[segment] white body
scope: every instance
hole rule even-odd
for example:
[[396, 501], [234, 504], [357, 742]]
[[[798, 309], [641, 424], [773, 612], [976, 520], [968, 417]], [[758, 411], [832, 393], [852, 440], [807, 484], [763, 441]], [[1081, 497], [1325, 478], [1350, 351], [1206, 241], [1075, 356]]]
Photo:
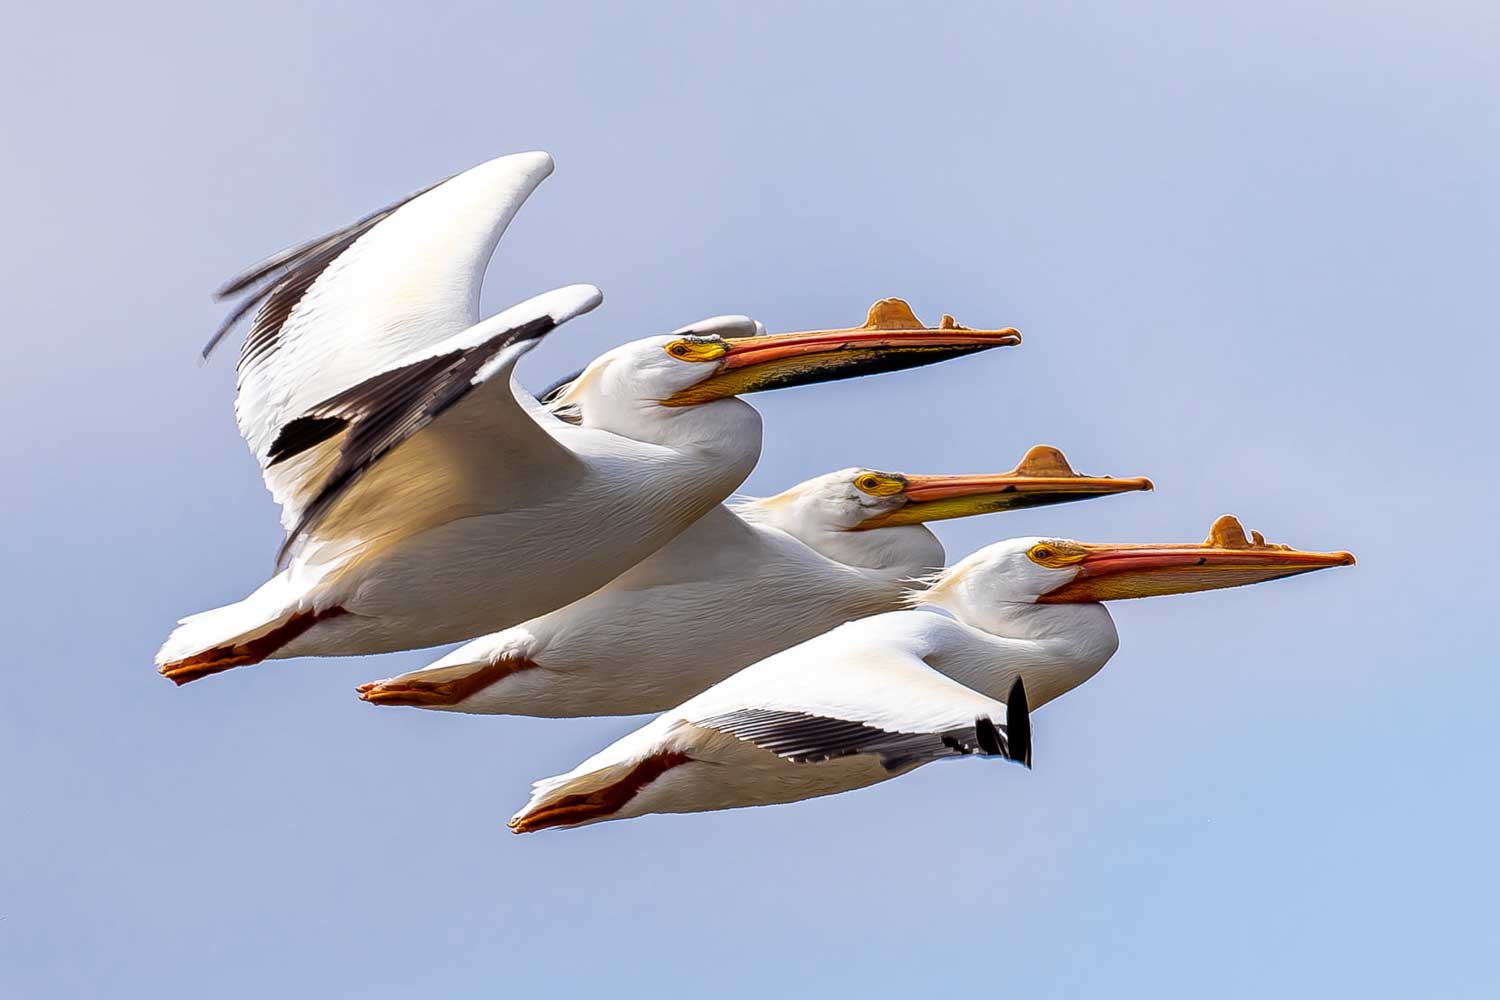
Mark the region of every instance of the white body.
[[241, 363], [237, 418], [292, 535], [287, 567], [242, 602], [185, 619], [156, 656], [165, 665], [267, 636], [301, 616], [338, 609], [268, 654], [272, 657], [377, 653], [466, 639], [536, 616], [586, 595], [658, 548], [729, 495], [753, 467], [760, 450], [760, 420], [753, 408], [735, 399], [642, 414], [610, 383], [635, 371], [622, 363], [596, 378], [578, 425], [558, 420], [511, 380], [514, 364], [536, 341], [509, 346], [473, 378], [473, 390], [372, 464], [311, 530], [294, 531], [339, 459], [343, 433], [282, 462], [275, 458], [276, 440], [289, 424], [331, 398], [445, 353], [472, 350], [506, 328], [548, 316], [558, 324], [599, 304], [599, 290], [580, 284], [548, 293], [480, 322], [479, 290], [489, 257], [514, 212], [553, 167], [546, 153], [527, 153], [491, 160], [409, 200], [362, 234], [311, 281], [284, 318], [269, 348], [247, 347]]
[[926, 527], [915, 525], [863, 531], [824, 530], [814, 520], [753, 502], [732, 508], [716, 507], [660, 550], [599, 590], [559, 610], [461, 646], [426, 670], [403, 676], [404, 681], [449, 676], [506, 660], [536, 665], [512, 672], [454, 705], [436, 706], [456, 711], [566, 717], [659, 711], [680, 703], [748, 665], [848, 621], [899, 608], [914, 579], [943, 565], [943, 547]]
[[[1089, 545], [1065, 539], [1019, 538], [988, 545], [927, 582], [929, 587], [912, 593], [912, 603], [946, 612], [953, 618], [922, 610], [889, 613], [853, 622], [752, 665], [601, 751], [567, 774], [541, 781], [510, 825], [519, 832], [660, 812], [681, 812], [792, 801], [870, 784], [931, 760], [981, 751], [1026, 760], [1029, 726], [1012, 745], [987, 731], [996, 699], [1007, 698], [1019, 677], [1029, 706], [1040, 706], [1088, 680], [1110, 659], [1119, 644], [1113, 621], [1100, 600], [1152, 596], [1237, 586], [1355, 563], [1349, 552], [1306, 552], [1267, 543], [1227, 514], [1216, 521], [1202, 544]], [[991, 716], [965, 733], [956, 729], [980, 712]]]
[[1103, 605], [1017, 606], [1009, 619], [1013, 635], [997, 635], [987, 629], [1003, 626], [1004, 616], [986, 622], [984, 629], [925, 610], [893, 612], [853, 622], [752, 665], [623, 738], [563, 775], [537, 782], [530, 802], [512, 822], [520, 822], [565, 798], [611, 784], [646, 758], [665, 753], [683, 753], [692, 760], [668, 769], [613, 812], [583, 821], [624, 818], [657, 812], [686, 812], [788, 802], [863, 787], [906, 772], [910, 767], [889, 770], [874, 756], [859, 754], [816, 763], [790, 761], [753, 744], [695, 724], [720, 714], [748, 708], [803, 712], [820, 717], [856, 721], [894, 732], [938, 732], [972, 723], [979, 715], [1004, 720], [1003, 700], [1017, 676], [1023, 676], [1032, 708], [1046, 702], [1092, 677], [1114, 653], [1119, 639]]
[[[703, 407], [725, 409], [722, 433], [705, 423], [706, 441], [668, 448], [562, 422], [541, 414], [553, 435], [583, 461], [565, 477], [537, 477], [536, 484], [545, 488], [532, 502], [442, 523], [379, 550], [378, 558], [360, 558], [321, 577], [315, 568], [325, 544], [299, 554], [283, 575], [292, 580], [307, 577], [294, 610], [339, 606], [349, 613], [322, 622], [275, 653], [274, 657], [375, 653], [453, 642], [559, 608], [626, 570], [712, 509], [748, 475], [758, 454], [759, 422], [749, 405], [728, 400]], [[413, 481], [411, 503], [421, 508], [420, 486]]]

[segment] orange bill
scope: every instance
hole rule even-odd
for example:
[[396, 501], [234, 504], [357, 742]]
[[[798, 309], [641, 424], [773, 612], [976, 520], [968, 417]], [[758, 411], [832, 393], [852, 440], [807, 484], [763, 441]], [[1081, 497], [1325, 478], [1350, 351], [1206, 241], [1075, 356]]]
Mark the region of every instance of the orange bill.
[[685, 406], [749, 392], [807, 384], [916, 367], [998, 347], [1018, 345], [1022, 338], [1016, 329], [976, 330], [962, 327], [946, 314], [937, 328], [925, 327], [903, 300], [889, 297], [872, 305], [865, 324], [859, 327], [726, 339], [717, 372], [709, 378], [662, 401], [665, 405]]
[[[1127, 492], [1154, 489], [1150, 480], [1143, 477], [1120, 478], [1087, 476], [1075, 472], [1060, 451], [1044, 444], [1033, 447], [1015, 468], [1004, 473], [973, 475], [926, 475], [892, 476], [900, 485], [907, 503], [900, 508], [865, 521], [859, 528], [868, 529], [926, 522], [1022, 508], [1058, 504]], [[858, 479], [855, 485], [864, 488]]]
[[1248, 537], [1238, 520], [1226, 514], [1215, 522], [1208, 537], [1202, 544], [1063, 544], [1040, 546], [1048, 549], [1043, 558], [1031, 557], [1051, 566], [1077, 565], [1080, 569], [1074, 580], [1040, 597], [1042, 603], [1091, 602], [1186, 593], [1252, 584], [1336, 566], [1354, 565], [1355, 557], [1347, 551], [1321, 552], [1305, 551], [1266, 542], [1258, 531]]

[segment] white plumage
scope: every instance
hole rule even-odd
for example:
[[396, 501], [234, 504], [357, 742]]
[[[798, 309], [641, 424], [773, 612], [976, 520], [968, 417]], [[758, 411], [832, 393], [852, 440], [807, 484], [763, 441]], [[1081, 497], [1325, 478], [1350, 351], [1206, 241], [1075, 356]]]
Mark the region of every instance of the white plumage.
[[[479, 320], [480, 295], [486, 267], [504, 231], [531, 193], [553, 172], [554, 162], [547, 153], [538, 151], [501, 156], [464, 172], [402, 204], [332, 260], [294, 304], [277, 334], [278, 347], [242, 359], [235, 410], [242, 435], [262, 464], [279, 429], [323, 400], [473, 327]], [[580, 312], [598, 305], [597, 289], [592, 290], [593, 299]]]
[[1074, 473], [1057, 450], [1039, 445], [1010, 472], [971, 476], [913, 476], [854, 467], [818, 477], [770, 498], [740, 501], [711, 511], [657, 552], [592, 594], [541, 617], [465, 644], [427, 668], [359, 688], [366, 701], [460, 711], [555, 716], [626, 714], [666, 710], [758, 660], [851, 620], [901, 608], [909, 587], [944, 564], [944, 548], [923, 522], [1151, 488], [1149, 480], [1082, 476]]
[[494, 159], [332, 234], [279, 255], [225, 287], [249, 298], [233, 318], [260, 304], [241, 353], [237, 416], [288, 528], [282, 572], [242, 602], [184, 620], [157, 655], [164, 674], [178, 683], [271, 657], [385, 652], [469, 638], [551, 611], [587, 594], [651, 553], [725, 498], [746, 477], [760, 453], [760, 420], [737, 394], [923, 364], [1019, 342], [1014, 330], [971, 331], [946, 318], [940, 329], [925, 329], [898, 299], [876, 304], [863, 328], [768, 336], [748, 317], [719, 317], [673, 335], [634, 340], [595, 359], [558, 401], [556, 417], [512, 381], [517, 360], [554, 327], [599, 305], [601, 293], [587, 284], [557, 289], [480, 322], [477, 305], [485, 266], [507, 223], [553, 166], [546, 153], [528, 153]]
[[[753, 665], [627, 735], [566, 774], [536, 782], [530, 802], [511, 821], [517, 833], [664, 812], [690, 812], [790, 802], [863, 787], [893, 777], [940, 757], [984, 752], [976, 730], [986, 721], [1000, 730], [999, 751], [1006, 751], [1007, 705], [946, 676], [927, 663], [947, 619], [928, 613], [896, 612], [849, 623]], [[785, 738], [791, 754], [770, 749], [766, 732]], [[729, 732], [759, 724], [759, 741]], [[928, 737], [924, 745], [912, 747], [912, 737]]]
[[1149, 481], [1081, 478], [1045, 445], [1001, 476], [911, 476], [848, 468], [766, 499], [719, 507], [759, 458], [760, 418], [739, 394], [908, 368], [1020, 342], [1016, 330], [968, 330], [948, 316], [928, 329], [899, 298], [877, 301], [860, 327], [771, 335], [747, 316], [721, 316], [609, 350], [540, 403], [513, 380], [518, 360], [556, 327], [599, 306], [603, 295], [590, 284], [561, 287], [481, 320], [480, 291], [487, 264], [513, 215], [554, 167], [545, 152], [496, 158], [255, 266], [220, 291], [243, 300], [209, 343], [205, 356], [240, 318], [257, 309], [240, 354], [236, 418], [288, 530], [274, 576], [243, 601], [183, 619], [156, 657], [164, 675], [179, 683], [271, 657], [371, 653], [426, 646], [492, 632], [423, 670], [360, 688], [366, 700], [468, 711], [561, 715], [641, 712], [681, 703], [566, 773], [540, 781], [511, 826], [520, 832], [642, 815], [781, 803], [863, 787], [948, 756], [999, 756], [1031, 765], [1030, 710], [1082, 684], [1108, 661], [1119, 641], [1102, 601], [1237, 586], [1354, 562], [1349, 552], [1308, 553], [1266, 543], [1226, 515], [1201, 545], [1098, 545], [1037, 537], [994, 544], [936, 575], [944, 552], [923, 521], [1151, 488]]
[[[1183, 545], [1091, 545], [1063, 539], [1018, 538], [988, 546], [948, 569], [911, 597], [923, 609], [888, 613], [852, 622], [751, 665], [616, 742], [566, 774], [540, 781], [511, 825], [518, 833], [661, 812], [686, 812], [788, 802], [860, 787], [899, 775], [928, 761], [984, 750], [982, 719], [998, 725], [1020, 682], [1030, 707], [1040, 706], [1088, 680], [1110, 659], [1119, 644], [1114, 625], [1101, 600], [1237, 586], [1354, 562], [1347, 552], [1313, 553], [1248, 540], [1239, 524], [1228, 516], [1217, 521], [1206, 543]], [[1002, 748], [1007, 756], [1025, 758], [1009, 740]]]

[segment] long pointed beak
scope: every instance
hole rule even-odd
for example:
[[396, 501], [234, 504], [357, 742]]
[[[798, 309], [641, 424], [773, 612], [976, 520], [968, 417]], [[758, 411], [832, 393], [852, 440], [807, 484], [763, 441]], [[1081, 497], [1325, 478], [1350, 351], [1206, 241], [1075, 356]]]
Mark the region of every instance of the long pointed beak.
[[1257, 533], [1251, 542], [1237, 520], [1227, 515], [1217, 520], [1208, 540], [1200, 544], [1124, 545], [1083, 545], [1077, 576], [1070, 582], [1038, 599], [1043, 603], [1089, 602], [1187, 593], [1252, 584], [1336, 566], [1355, 565], [1355, 557], [1347, 551], [1315, 552], [1268, 544]]
[[1153, 483], [1145, 477], [1122, 478], [1078, 476], [1039, 476], [1019, 474], [1013, 471], [1002, 474], [907, 476], [906, 506], [864, 522], [859, 528], [866, 529], [918, 523], [1031, 507], [1059, 504], [1127, 492], [1153, 489]]
[[1015, 329], [975, 330], [962, 327], [946, 315], [938, 328], [925, 327], [901, 299], [885, 299], [872, 306], [864, 327], [735, 338], [727, 342], [727, 350], [715, 375], [662, 401], [664, 405], [683, 406], [746, 393], [911, 368], [1021, 342], [1021, 336]]
[[1064, 503], [1125, 492], [1154, 489], [1151, 480], [1143, 477], [1121, 478], [1085, 476], [1074, 472], [1063, 453], [1050, 445], [1037, 445], [1028, 450], [1016, 467], [1006, 473], [981, 475], [906, 476], [903, 493], [907, 501], [903, 507], [863, 522], [860, 530], [962, 517], [985, 513]]

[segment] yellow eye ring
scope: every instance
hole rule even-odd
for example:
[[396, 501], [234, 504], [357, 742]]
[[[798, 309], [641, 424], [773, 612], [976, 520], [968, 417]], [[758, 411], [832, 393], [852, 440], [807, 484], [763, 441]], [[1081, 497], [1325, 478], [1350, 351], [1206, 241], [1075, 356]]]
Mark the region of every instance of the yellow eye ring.
[[906, 488], [906, 481], [900, 475], [868, 471], [859, 474], [852, 481], [852, 485], [861, 492], [867, 495], [877, 497], [889, 497], [902, 493]]
[[1050, 568], [1060, 568], [1078, 563], [1083, 559], [1086, 553], [1081, 547], [1074, 544], [1053, 541], [1038, 543], [1026, 551], [1027, 557], [1036, 564]]
[[671, 341], [663, 347], [667, 354], [675, 359], [690, 362], [707, 362], [717, 360], [725, 356], [728, 350], [727, 345], [720, 339], [705, 339], [684, 338]]

